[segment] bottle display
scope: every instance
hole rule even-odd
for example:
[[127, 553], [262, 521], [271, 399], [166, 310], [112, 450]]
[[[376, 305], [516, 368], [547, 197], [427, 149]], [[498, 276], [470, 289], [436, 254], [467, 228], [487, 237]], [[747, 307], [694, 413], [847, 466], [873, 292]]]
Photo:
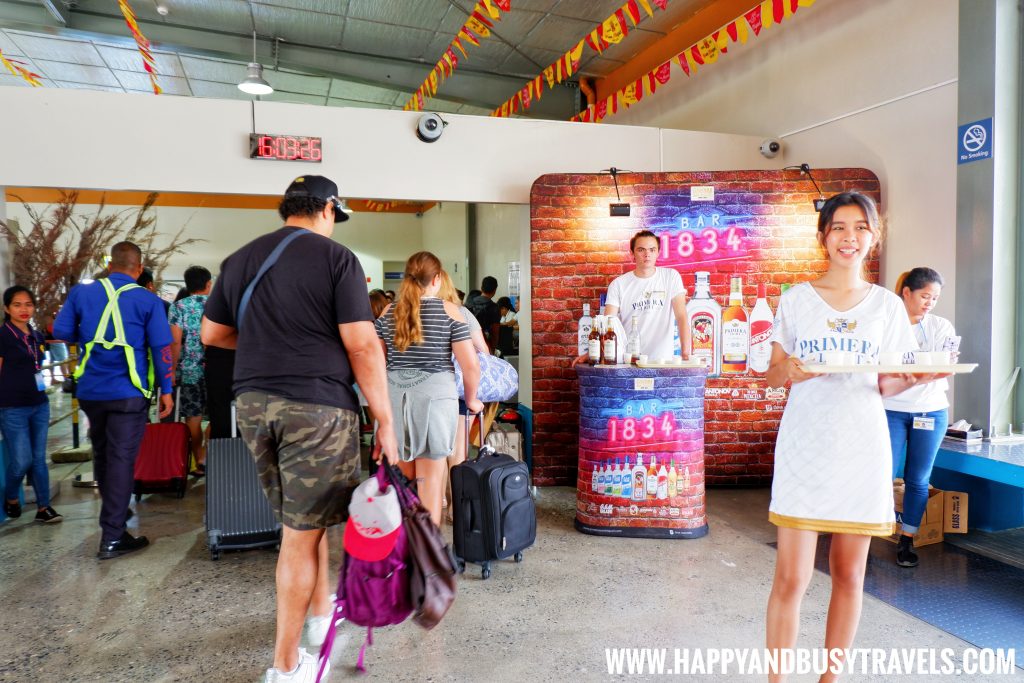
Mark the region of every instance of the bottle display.
[[635, 463], [631, 465], [630, 457], [613, 459], [595, 466], [591, 473], [591, 493], [634, 502], [648, 502], [668, 500], [685, 494], [690, 485], [689, 468], [672, 458], [659, 464], [656, 456], [651, 454], [649, 464], [645, 467], [643, 454], [637, 452]]
[[700, 271], [696, 274], [696, 284], [694, 296], [687, 304], [692, 343], [692, 357], [701, 361], [707, 367], [709, 376], [718, 376], [721, 372], [721, 353], [720, 348], [722, 311], [721, 307], [710, 295], [710, 276], [708, 272]]
[[730, 279], [730, 289], [729, 306], [722, 312], [722, 357], [721, 374], [726, 375], [746, 374], [748, 368], [749, 340], [749, 320], [748, 315], [742, 304], [742, 277], [735, 276]]
[[591, 316], [590, 307], [590, 303], [583, 303], [583, 314], [578, 323], [578, 348], [577, 355], [583, 355], [588, 354], [590, 337], [593, 326], [593, 320]]
[[604, 317], [599, 314], [593, 322], [591, 330], [588, 336], [588, 360], [591, 365], [596, 365], [600, 363], [601, 357], [601, 329]]
[[757, 299], [750, 315], [749, 367], [752, 372], [762, 374], [766, 373], [770, 364], [771, 350], [771, 340], [774, 317], [766, 298], [766, 284], [760, 283], [757, 289]]

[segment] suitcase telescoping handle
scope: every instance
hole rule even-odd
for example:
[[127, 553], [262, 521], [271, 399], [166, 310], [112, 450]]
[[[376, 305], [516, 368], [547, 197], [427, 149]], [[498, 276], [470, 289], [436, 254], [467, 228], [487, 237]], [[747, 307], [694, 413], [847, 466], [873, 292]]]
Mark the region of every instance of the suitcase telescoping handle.
[[230, 406], [231, 439], [237, 438], [237, 424], [236, 409], [236, 405], [235, 401], [231, 401]]
[[465, 437], [466, 447], [466, 457], [468, 460], [471, 446], [471, 438], [470, 434], [474, 418], [479, 418], [480, 428], [479, 432], [481, 445], [476, 458], [477, 459], [486, 454], [493, 454], [493, 449], [485, 444], [484, 423], [484, 417], [483, 412], [479, 413], [471, 413], [467, 412], [466, 419]]

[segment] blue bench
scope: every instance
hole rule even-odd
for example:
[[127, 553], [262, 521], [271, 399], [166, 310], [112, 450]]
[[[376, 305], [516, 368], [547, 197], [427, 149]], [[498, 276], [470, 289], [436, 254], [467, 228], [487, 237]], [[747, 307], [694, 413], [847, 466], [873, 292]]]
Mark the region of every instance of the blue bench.
[[944, 440], [938, 452], [930, 483], [938, 489], [967, 492], [969, 496], [969, 527], [985, 531], [998, 531], [1024, 526], [1024, 443], [1003, 445], [986, 442], [970, 444]]

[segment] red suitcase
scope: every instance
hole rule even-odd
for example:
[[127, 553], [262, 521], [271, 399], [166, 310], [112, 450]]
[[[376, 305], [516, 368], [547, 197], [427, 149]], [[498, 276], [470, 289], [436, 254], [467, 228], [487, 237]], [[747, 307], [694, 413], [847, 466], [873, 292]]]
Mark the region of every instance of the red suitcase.
[[188, 428], [183, 422], [147, 424], [135, 464], [134, 477], [134, 493], [137, 502], [145, 493], [173, 491], [180, 498], [184, 496], [187, 484], [190, 449], [190, 433]]

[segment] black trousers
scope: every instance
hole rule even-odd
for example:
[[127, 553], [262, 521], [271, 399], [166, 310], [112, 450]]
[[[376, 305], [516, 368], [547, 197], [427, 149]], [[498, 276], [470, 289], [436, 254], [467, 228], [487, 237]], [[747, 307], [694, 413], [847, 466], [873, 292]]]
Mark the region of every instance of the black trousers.
[[105, 543], [119, 539], [124, 532], [130, 498], [134, 488], [134, 467], [148, 419], [148, 401], [141, 397], [107, 401], [79, 400], [90, 422], [89, 433], [94, 454], [94, 477], [99, 484], [102, 502], [99, 522], [102, 534], [100, 542]]
[[204, 371], [207, 391], [207, 413], [209, 420], [211, 438], [228, 438], [232, 437], [231, 430], [230, 406], [234, 397], [232, 387], [235, 356], [235, 351], [207, 346], [205, 356], [205, 367]]

